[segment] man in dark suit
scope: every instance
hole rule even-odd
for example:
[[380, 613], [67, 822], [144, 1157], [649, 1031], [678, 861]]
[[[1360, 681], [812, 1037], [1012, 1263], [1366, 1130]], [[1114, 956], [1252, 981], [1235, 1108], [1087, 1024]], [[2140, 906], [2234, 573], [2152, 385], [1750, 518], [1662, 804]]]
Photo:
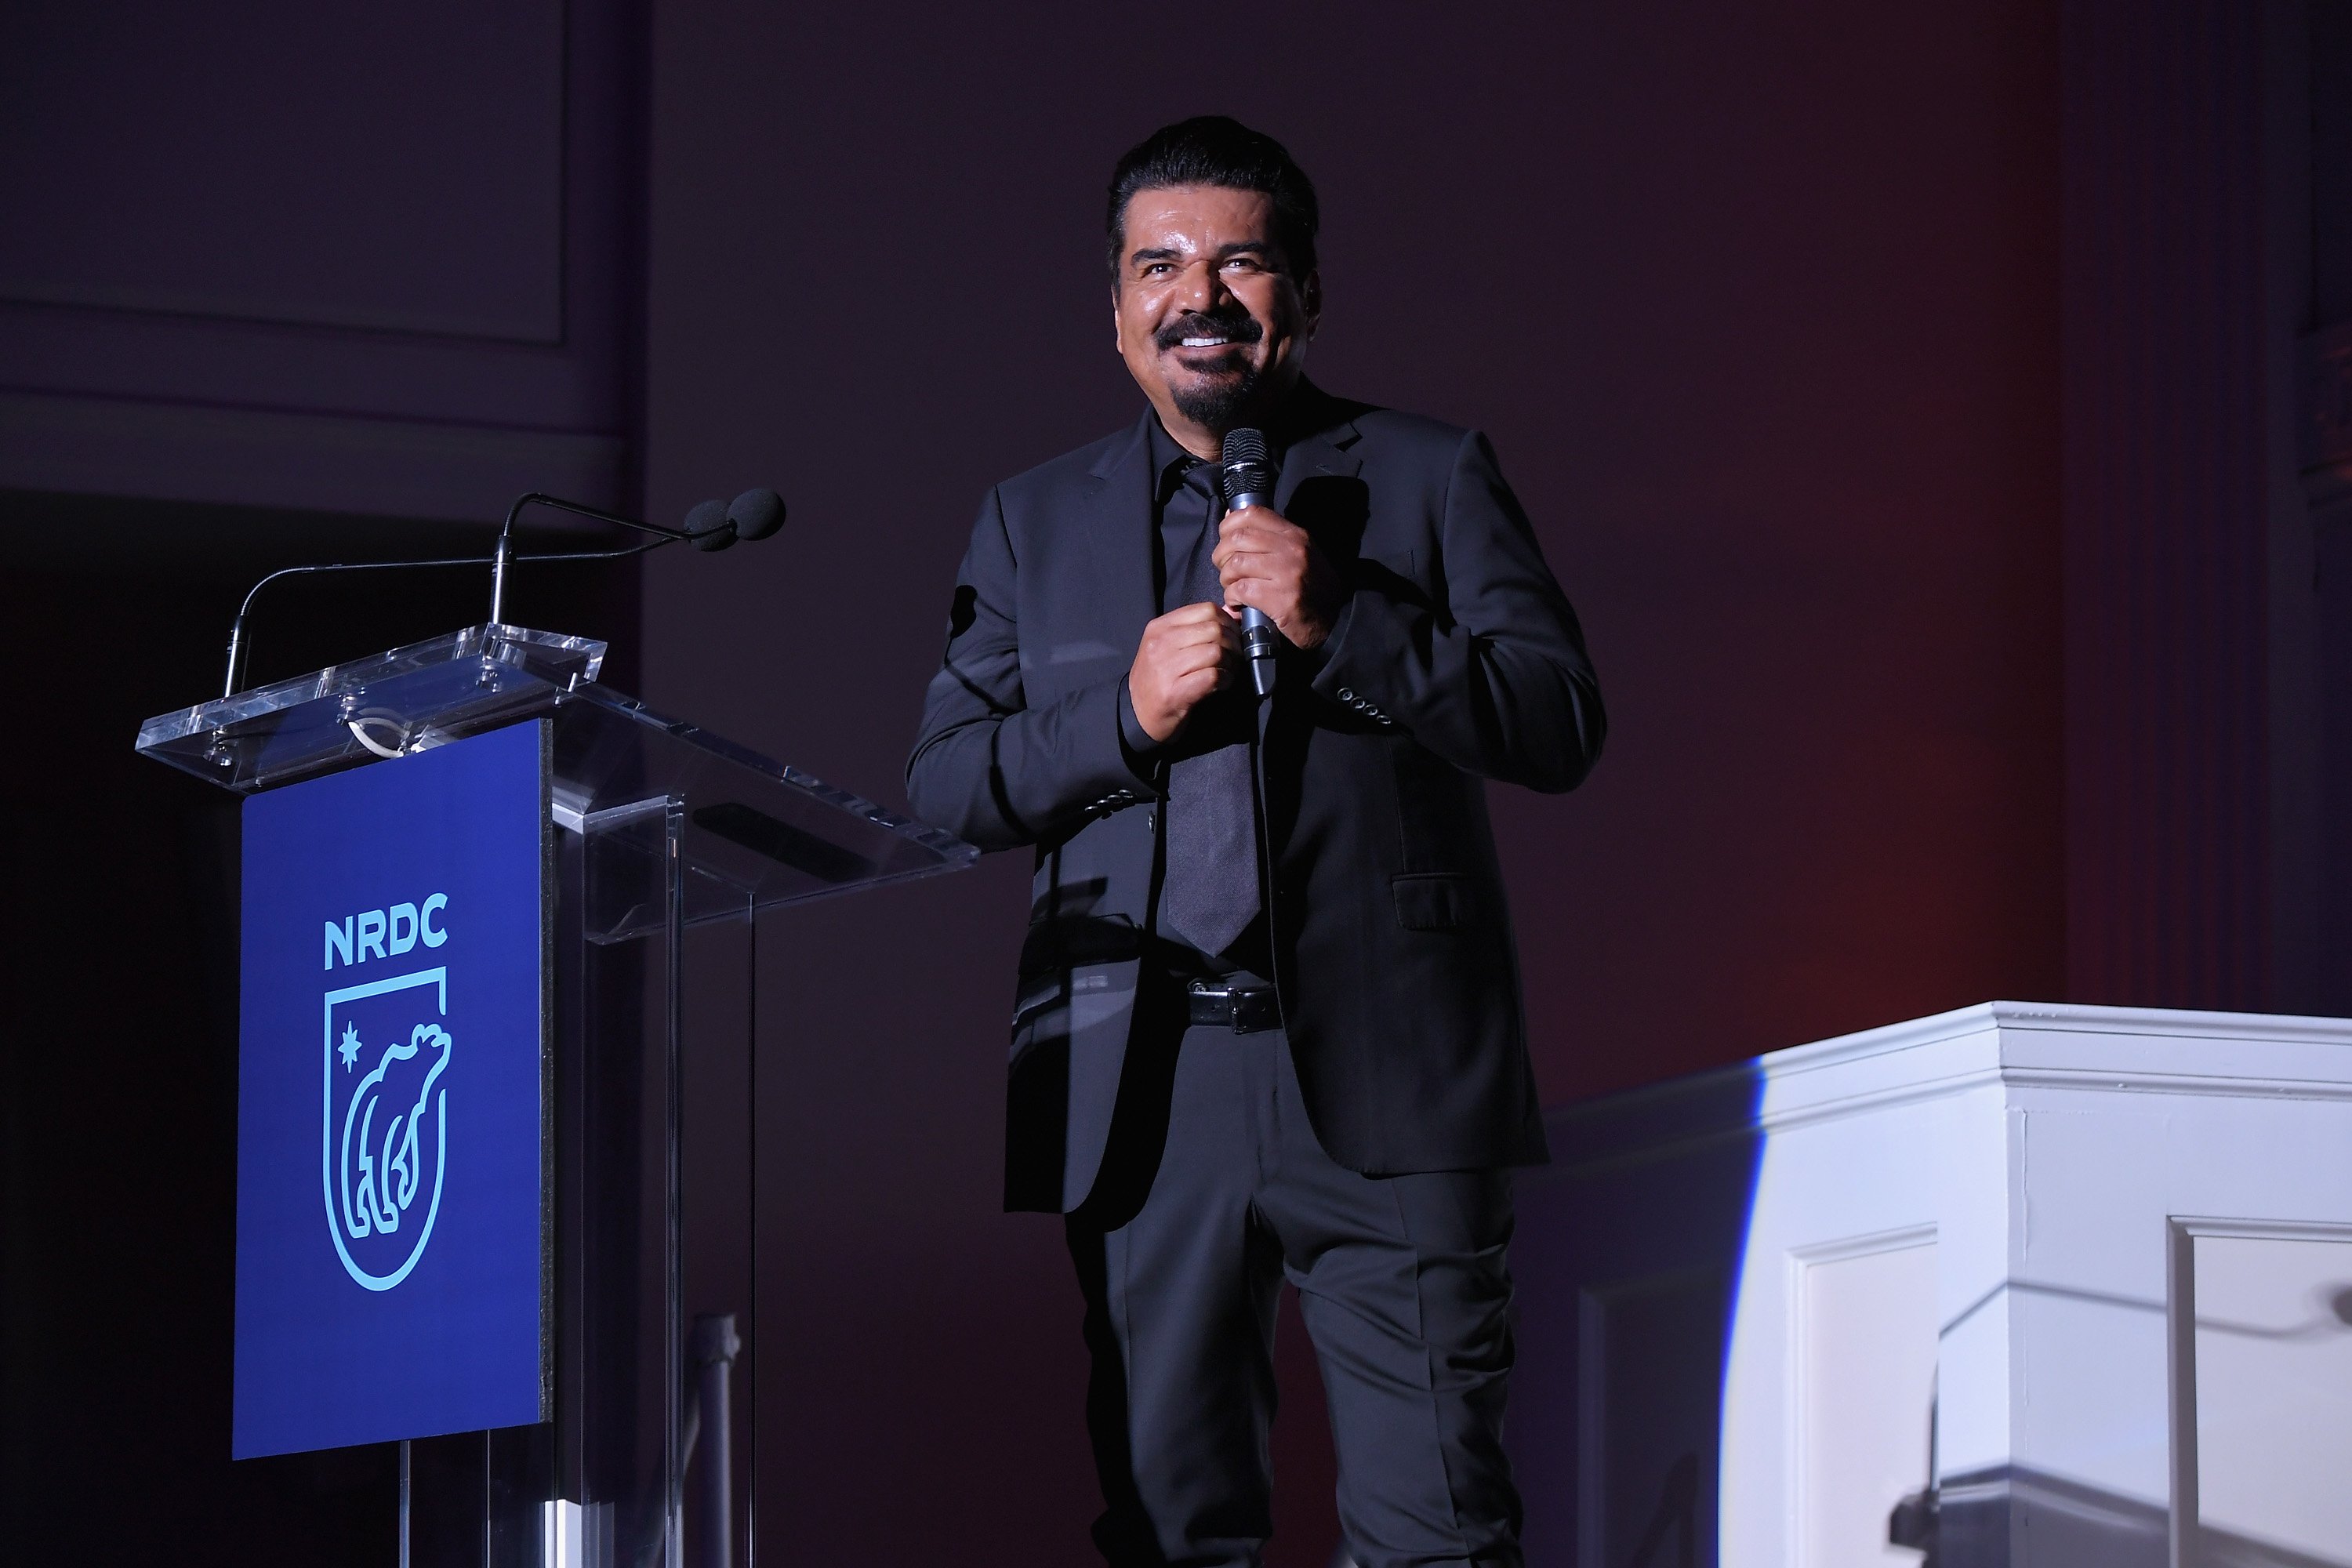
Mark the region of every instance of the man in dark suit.
[[[1216, 117], [1166, 127], [1129, 153], [1114, 174], [1108, 211], [1118, 347], [1150, 405], [1135, 426], [999, 485], [986, 499], [958, 579], [943, 668], [931, 684], [908, 778], [917, 812], [988, 850], [1034, 846], [1038, 868], [1013, 1025], [1006, 1206], [1063, 1213], [1087, 1307], [1088, 1416], [1108, 1506], [1094, 1536], [1113, 1564], [1255, 1564], [1267, 1533], [1275, 1310], [1284, 1278], [1297, 1285], [1332, 1411], [1343, 1527], [1360, 1564], [1517, 1563], [1518, 1504], [1499, 1443], [1509, 1342], [1509, 1169], [1548, 1158], [1524, 1037], [1515, 946], [1484, 799], [1486, 779], [1565, 792], [1583, 778], [1601, 746], [1603, 713], [1575, 618], [1482, 436], [1326, 395], [1300, 374], [1320, 309], [1313, 188], [1278, 142]], [[1216, 483], [1221, 441], [1239, 427], [1263, 428], [1282, 454], [1273, 505], [1225, 513]], [[1273, 695], [1255, 696], [1236, 628], [1243, 605], [1264, 610], [1281, 633]]]

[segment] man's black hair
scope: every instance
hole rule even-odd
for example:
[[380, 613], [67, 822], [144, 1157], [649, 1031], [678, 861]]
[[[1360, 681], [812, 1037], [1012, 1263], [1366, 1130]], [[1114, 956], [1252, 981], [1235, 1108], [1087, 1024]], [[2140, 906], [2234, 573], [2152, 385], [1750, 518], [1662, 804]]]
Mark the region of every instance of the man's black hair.
[[1274, 237], [1281, 251], [1280, 265], [1296, 280], [1302, 281], [1315, 268], [1319, 212], [1312, 182], [1280, 142], [1226, 116], [1199, 116], [1160, 128], [1129, 151], [1118, 163], [1109, 185], [1107, 222], [1108, 256], [1114, 279], [1120, 275], [1126, 210], [1130, 198], [1139, 191], [1183, 186], [1213, 186], [1262, 193], [1272, 200]]

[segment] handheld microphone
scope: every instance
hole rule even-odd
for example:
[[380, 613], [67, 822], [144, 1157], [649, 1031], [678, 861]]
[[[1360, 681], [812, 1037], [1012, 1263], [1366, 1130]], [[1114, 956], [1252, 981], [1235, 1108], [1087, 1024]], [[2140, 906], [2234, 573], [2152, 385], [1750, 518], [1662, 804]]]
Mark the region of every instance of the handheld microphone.
[[[1223, 441], [1220, 477], [1221, 490], [1229, 511], [1254, 506], [1272, 508], [1278, 475], [1262, 430], [1244, 426], [1228, 432]], [[1243, 636], [1255, 693], [1262, 699], [1273, 691], [1276, 677], [1276, 648], [1277, 629], [1264, 611], [1254, 606], [1244, 606], [1242, 613]]]
[[[535, 492], [520, 498], [508, 513], [492, 555], [378, 562], [339, 563], [292, 566], [268, 574], [250, 587], [234, 621], [228, 645], [224, 697], [236, 695], [243, 677], [247, 628], [257, 598], [266, 586], [284, 577], [318, 574], [488, 564], [493, 567], [492, 624], [502, 620], [505, 571], [512, 561], [541, 562], [596, 561], [635, 555], [683, 541], [704, 552], [721, 551], [740, 540], [755, 541], [774, 533], [784, 522], [785, 506], [774, 491], [760, 488], [739, 495], [732, 503], [707, 500], [688, 511], [685, 529], [670, 529]], [[511, 551], [511, 531], [518, 515], [531, 503], [613, 523], [657, 537], [646, 543], [609, 550], [545, 552], [517, 556]]]

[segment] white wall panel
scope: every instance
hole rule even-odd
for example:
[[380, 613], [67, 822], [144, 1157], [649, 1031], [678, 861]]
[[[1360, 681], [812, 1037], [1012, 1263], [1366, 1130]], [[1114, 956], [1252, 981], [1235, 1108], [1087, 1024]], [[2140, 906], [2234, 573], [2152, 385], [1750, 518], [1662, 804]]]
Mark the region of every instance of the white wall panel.
[[1795, 1257], [1796, 1518], [1800, 1568], [1856, 1568], [1883, 1563], [1917, 1564], [1918, 1553], [1888, 1544], [1888, 1516], [1900, 1499], [1930, 1487], [1938, 1344], [1937, 1258], [1931, 1233], [1914, 1232]]
[[2352, 1564], [2352, 1232], [2335, 1235], [2196, 1236], [2193, 1239], [2196, 1478], [2200, 1541], [2196, 1568], [2263, 1560], [2250, 1546], [2280, 1548], [2317, 1563]]
[[[1702, 1405], [1640, 1393], [1690, 1383], [1693, 1331], [1664, 1336], [1675, 1312], [1637, 1306], [1657, 1280], [1725, 1273], [1719, 1426], [1694, 1468], [1718, 1473], [1717, 1536], [1696, 1542], [1688, 1561], [1730, 1568], [1869, 1568], [1922, 1561], [1887, 1540], [1889, 1511], [1932, 1479], [1937, 1568], [2352, 1568], [2352, 1021], [2290, 1016], [1997, 1003], [1768, 1055], [1748, 1065], [1567, 1109], [1550, 1118], [1560, 1164], [1523, 1183], [1517, 1246], [1524, 1379], [1511, 1433], [1528, 1493], [1529, 1563], [1664, 1567], [1680, 1558], [1618, 1528]], [[1577, 1509], [1563, 1509], [1553, 1477], [1584, 1476]], [[1548, 1404], [1566, 1397], [1581, 1418], [1564, 1424]]]

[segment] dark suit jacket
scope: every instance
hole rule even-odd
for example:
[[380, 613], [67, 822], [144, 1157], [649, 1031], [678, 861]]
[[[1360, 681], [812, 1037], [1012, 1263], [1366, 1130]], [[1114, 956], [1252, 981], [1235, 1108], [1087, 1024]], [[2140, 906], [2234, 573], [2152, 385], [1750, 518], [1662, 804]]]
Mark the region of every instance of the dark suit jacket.
[[[1525, 1044], [1517, 957], [1481, 781], [1491, 778], [1559, 793], [1581, 781], [1601, 748], [1604, 714], [1576, 620], [1484, 437], [1410, 415], [1335, 401], [1307, 388], [1302, 434], [1286, 449], [1276, 502], [1342, 571], [1352, 592], [1323, 648], [1285, 649], [1276, 695], [1262, 715], [1261, 777], [1271, 858], [1271, 931], [1285, 1026], [1317, 1135], [1335, 1161], [1370, 1174], [1538, 1163], [1548, 1158]], [[985, 500], [958, 579], [943, 668], [931, 683], [907, 778], [915, 812], [987, 850], [1036, 847], [1034, 895], [1013, 1026], [1006, 1196], [1008, 1208], [1069, 1211], [1095, 1192], [1116, 1122], [1149, 1128], [1151, 1098], [1173, 1060], [1146, 1059], [1136, 1000], [1163, 984], [1151, 920], [1163, 851], [1152, 781], [1132, 765], [1121, 740], [1122, 680], [1157, 603], [1148, 412], [1137, 426], [1001, 484]]]

